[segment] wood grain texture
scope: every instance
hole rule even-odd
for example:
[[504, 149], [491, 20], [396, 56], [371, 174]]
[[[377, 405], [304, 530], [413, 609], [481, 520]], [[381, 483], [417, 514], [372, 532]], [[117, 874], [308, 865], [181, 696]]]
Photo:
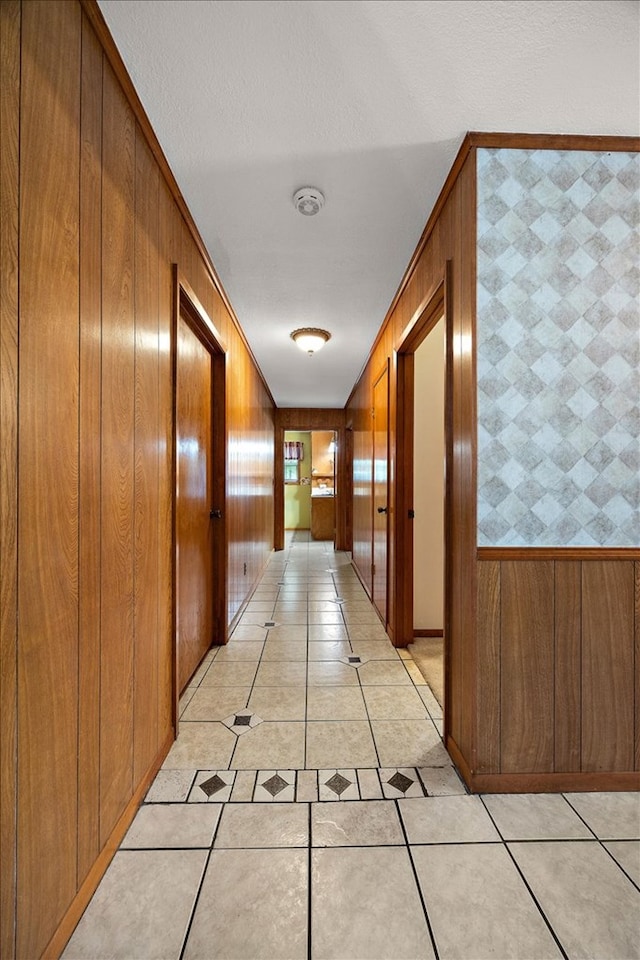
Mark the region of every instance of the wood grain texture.
[[358, 403], [353, 413], [353, 562], [359, 577], [368, 595], [372, 594], [372, 582], [371, 573], [373, 560], [372, 549], [372, 478], [373, 458], [370, 396], [367, 390], [369, 383], [365, 379], [358, 397]]
[[640, 137], [586, 135], [525, 133], [473, 132], [467, 134], [466, 141], [469, 146], [478, 147], [512, 149], [545, 150], [572, 150], [636, 152], [640, 150]]
[[391, 587], [395, 602], [394, 645], [405, 646], [417, 635], [414, 629], [414, 525], [412, 515], [414, 507], [414, 468], [413, 464], [414, 442], [414, 355], [412, 351], [398, 353], [396, 362], [397, 394], [395, 445], [392, 455], [395, 466], [394, 496], [396, 562], [394, 566], [394, 583]]
[[554, 564], [554, 618], [555, 640], [554, 733], [555, 746], [554, 757], [554, 772], [580, 771], [581, 751], [581, 697], [582, 643], [581, 617], [582, 601], [582, 564], [578, 561], [557, 560]]
[[466, 778], [472, 793], [491, 793], [516, 794], [542, 793], [640, 791], [640, 773], [635, 772], [579, 773], [550, 773], [500, 774], [484, 774], [470, 775]]
[[373, 418], [372, 422], [373, 476], [372, 504], [373, 510], [372, 533], [372, 560], [373, 564], [372, 581], [372, 601], [383, 623], [388, 625], [388, 584], [389, 522], [391, 503], [389, 480], [390, 468], [389, 455], [389, 371], [388, 360], [374, 381], [372, 394]]
[[[452, 505], [449, 515], [451, 519], [451, 583], [460, 591], [458, 599], [452, 599], [451, 608], [458, 611], [458, 620], [451, 630], [458, 646], [458, 666], [456, 672], [450, 671], [452, 681], [458, 684], [458, 697], [461, 707], [456, 735], [460, 746], [468, 755], [472, 754], [478, 713], [476, 703], [477, 647], [472, 635], [476, 616], [476, 565], [474, 561], [472, 544], [477, 536], [477, 519], [476, 474], [477, 452], [476, 300], [477, 296], [476, 267], [477, 199], [476, 151], [465, 160], [453, 195], [457, 200], [452, 226], [456, 244], [453, 257], [448, 263], [449, 297], [446, 304], [454, 316], [452, 341], [450, 345], [452, 370], [451, 403], [453, 421], [450, 427], [451, 447], [447, 454], [451, 484], [447, 481], [447, 489]], [[468, 695], [470, 702], [462, 706]]]
[[159, 175], [157, 166], [140, 130], [136, 126], [135, 149], [135, 225], [134, 248], [135, 346], [135, 427], [134, 450], [135, 461], [134, 618], [134, 677], [133, 700], [134, 733], [133, 750], [133, 784], [138, 784], [158, 752], [158, 609], [157, 588], [159, 572], [159, 447], [157, 441], [159, 430], [159, 267], [158, 234]]
[[133, 674], [134, 626], [133, 594], [134, 586], [134, 421], [135, 399], [134, 257], [134, 203], [135, 125], [133, 115], [110, 69], [105, 66], [103, 104], [102, 251], [103, 338], [102, 343], [102, 464], [101, 509], [103, 526], [101, 548], [101, 741], [100, 745], [101, 797], [100, 838], [103, 846], [131, 796], [133, 785]]
[[100, 438], [101, 432], [101, 349], [102, 327], [101, 304], [101, 214], [102, 189], [101, 176], [102, 130], [102, 51], [88, 23], [83, 17], [82, 31], [81, 122], [80, 217], [80, 333], [79, 508], [80, 540], [79, 567], [79, 617], [78, 792], [81, 799], [78, 809], [78, 876], [80, 884], [89, 872], [100, 850], [99, 815], [100, 676], [101, 642], [100, 628], [101, 530], [100, 504], [101, 462]]
[[579, 560], [583, 561], [620, 560], [635, 560], [640, 559], [640, 549], [619, 547], [610, 548], [596, 547], [478, 547], [476, 554], [478, 560], [551, 560], [560, 561]]
[[635, 770], [640, 770], [640, 562], [635, 562], [634, 567], [635, 597], [635, 675], [634, 679], [635, 701]]
[[[80, 80], [81, 15], [76, 4], [32, 2], [22, 6], [20, 226], [19, 432], [18, 673], [18, 817], [17, 956], [38, 958], [76, 890], [77, 862], [78, 625], [78, 534], [79, 234]], [[53, 802], [44, 804], [37, 784], [45, 778]]]
[[176, 580], [176, 610], [178, 657], [178, 692], [182, 692], [213, 642], [213, 607], [212, 592], [214, 580], [213, 555], [214, 520], [209, 518], [212, 501], [212, 356], [181, 314], [178, 327], [177, 346], [176, 402], [177, 464], [176, 536], [177, 573]]
[[[149, 775], [148, 756], [157, 770], [173, 734], [172, 610], [173, 606], [173, 384], [171, 370], [172, 267], [183, 255], [189, 269], [186, 277], [230, 346], [230, 389], [215, 401], [223, 438], [235, 452], [229, 471], [234, 495], [229, 513], [236, 567], [228, 571], [225, 557], [219, 560], [221, 596], [230, 585], [229, 622], [247, 599], [271, 552], [273, 531], [273, 401], [191, 231], [138, 130], [129, 104], [76, 0], [18, 3], [2, 1], [1, 157], [2, 181], [0, 238], [3, 266], [0, 288], [2, 483], [0, 494], [2, 562], [2, 856], [1, 955], [56, 956], [113, 852], [124, 819], [133, 814]], [[17, 677], [18, 574], [20, 585], [20, 693]], [[15, 875], [20, 883], [16, 934]], [[42, 804], [42, 778], [47, 782], [47, 802]], [[18, 182], [22, 217], [18, 221]]]
[[2, 772], [0, 781], [0, 955], [8, 958], [15, 954], [17, 731], [17, 552], [18, 461], [18, 265], [19, 153], [20, 4], [16, 0], [0, 3], [0, 263], [0, 429], [0, 554], [2, 565], [0, 580], [0, 768]]
[[500, 564], [495, 561], [487, 561], [478, 564], [478, 616], [477, 633], [479, 670], [477, 703], [478, 717], [477, 753], [473, 768], [476, 773], [496, 773], [500, 772], [501, 740], [501, 577]]
[[635, 686], [634, 682], [635, 632], [634, 564], [629, 561], [604, 561], [582, 564], [582, 756], [581, 769], [586, 772], [634, 770], [635, 757], [634, 740]]
[[554, 633], [553, 602], [554, 570], [552, 561], [532, 562], [501, 562], [501, 773], [533, 773], [553, 770], [554, 756], [554, 717], [553, 706], [554, 670]]
[[177, 227], [178, 215], [167, 187], [161, 180], [159, 191], [159, 344], [158, 371], [159, 381], [158, 404], [159, 409], [158, 440], [159, 455], [158, 578], [158, 681], [159, 685], [158, 714], [159, 742], [163, 742], [170, 729], [177, 735], [177, 677], [175, 669], [175, 651], [174, 567], [175, 547], [174, 539], [175, 465], [173, 338], [175, 284], [175, 266], [178, 256]]

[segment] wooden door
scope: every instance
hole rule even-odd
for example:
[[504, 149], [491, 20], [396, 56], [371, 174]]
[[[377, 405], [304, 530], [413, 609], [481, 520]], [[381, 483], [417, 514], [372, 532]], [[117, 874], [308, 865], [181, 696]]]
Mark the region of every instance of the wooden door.
[[213, 641], [213, 539], [215, 518], [210, 517], [213, 485], [212, 470], [212, 419], [213, 365], [211, 352], [181, 314], [178, 321], [176, 384], [176, 617], [178, 692], [182, 692]]
[[388, 435], [389, 384], [388, 366], [386, 366], [374, 384], [373, 392], [373, 536], [372, 555], [373, 559], [372, 580], [372, 600], [385, 625], [387, 624], [387, 587], [388, 525], [388, 493], [389, 452]]

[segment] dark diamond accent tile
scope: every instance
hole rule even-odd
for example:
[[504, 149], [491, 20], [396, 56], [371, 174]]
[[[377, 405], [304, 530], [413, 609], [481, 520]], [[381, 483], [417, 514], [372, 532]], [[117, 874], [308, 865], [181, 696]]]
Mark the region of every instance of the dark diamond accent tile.
[[394, 776], [389, 779], [388, 784], [403, 793], [407, 791], [414, 781], [398, 771]]
[[360, 663], [362, 662], [360, 657], [358, 656], [350, 656], [346, 659], [348, 659], [349, 663]]
[[351, 781], [341, 775], [341, 774], [337, 773], [329, 779], [325, 784], [339, 796], [351, 785]]
[[200, 784], [199, 785], [200, 789], [209, 797], [228, 786], [217, 773], [214, 776]]
[[275, 626], [275, 621], [265, 621], [264, 624], [265, 627], [271, 627]]
[[234, 725], [241, 726], [249, 726], [251, 721], [251, 714], [242, 714], [240, 715], [235, 715], [235, 720]]
[[276, 774], [263, 782], [262, 786], [274, 797], [289, 785], [284, 779], [277, 774]]

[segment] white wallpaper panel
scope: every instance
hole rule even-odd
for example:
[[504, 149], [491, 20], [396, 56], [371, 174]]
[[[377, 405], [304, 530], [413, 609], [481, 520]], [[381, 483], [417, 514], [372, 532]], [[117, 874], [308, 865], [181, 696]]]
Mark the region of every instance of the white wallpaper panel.
[[639, 546], [640, 534], [640, 158], [630, 153], [480, 149], [478, 153], [478, 272], [477, 293], [478, 427], [478, 544], [482, 546]]

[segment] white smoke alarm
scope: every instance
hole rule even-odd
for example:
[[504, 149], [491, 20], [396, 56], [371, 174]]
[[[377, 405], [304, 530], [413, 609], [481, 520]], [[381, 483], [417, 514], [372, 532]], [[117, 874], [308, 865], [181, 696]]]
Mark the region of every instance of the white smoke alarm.
[[318, 213], [322, 208], [325, 202], [325, 198], [323, 194], [319, 189], [312, 187], [304, 187], [295, 192], [293, 199], [294, 204], [299, 213], [305, 216], [312, 216]]

